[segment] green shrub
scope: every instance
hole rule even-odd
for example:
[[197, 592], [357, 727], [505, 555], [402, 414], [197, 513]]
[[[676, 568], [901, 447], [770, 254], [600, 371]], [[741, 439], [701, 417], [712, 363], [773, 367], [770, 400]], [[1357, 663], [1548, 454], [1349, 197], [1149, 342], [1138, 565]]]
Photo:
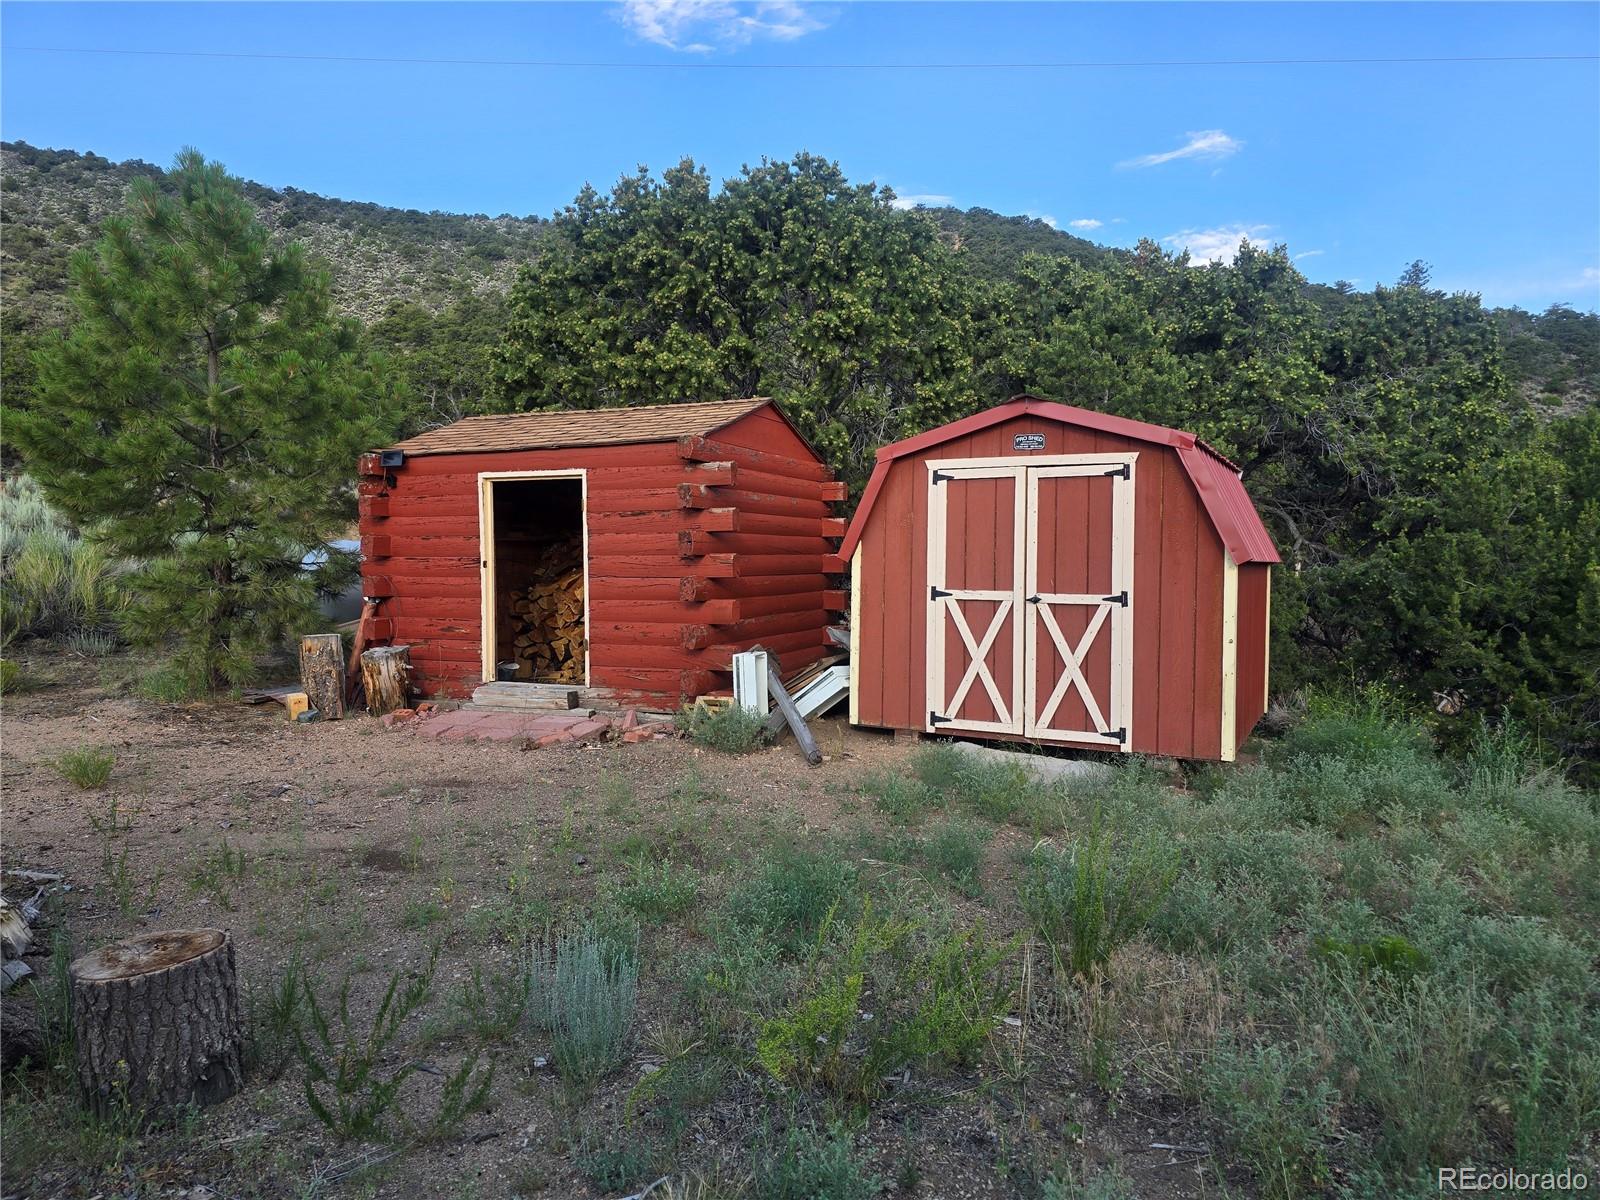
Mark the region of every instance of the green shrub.
[[968, 898], [977, 898], [983, 892], [979, 876], [985, 847], [990, 835], [988, 830], [974, 823], [958, 818], [952, 818], [932, 828], [922, 848], [924, 858], [930, 868]]
[[771, 1146], [758, 1156], [751, 1193], [757, 1200], [867, 1200], [882, 1191], [883, 1183], [878, 1177], [868, 1174], [854, 1154], [850, 1135], [842, 1125], [836, 1124], [823, 1131], [807, 1126], [792, 1126], [781, 1142]]
[[82, 747], [59, 755], [52, 764], [60, 775], [81, 789], [86, 790], [98, 789], [108, 781], [116, 760], [115, 754], [109, 751], [90, 747]]
[[1356, 943], [1322, 936], [1314, 941], [1314, 949], [1325, 959], [1348, 965], [1363, 975], [1381, 974], [1397, 982], [1404, 982], [1426, 971], [1429, 965], [1429, 958], [1402, 936], [1393, 935]]
[[528, 1010], [530, 1022], [551, 1034], [552, 1060], [564, 1078], [579, 1086], [593, 1084], [620, 1064], [625, 1056], [637, 1003], [638, 953], [636, 940], [627, 943], [607, 936], [592, 922], [533, 943], [528, 961]]
[[919, 749], [912, 758], [911, 765], [914, 776], [937, 796], [945, 798], [976, 815], [992, 821], [1009, 821], [1029, 812], [1038, 801], [1042, 790], [1021, 767], [1012, 764], [988, 761], [971, 756], [948, 745], [934, 745]]
[[1477, 1140], [1473, 1108], [1481, 1083], [1477, 1068], [1494, 1017], [1469, 989], [1451, 987], [1429, 977], [1418, 978], [1410, 988], [1394, 989], [1377, 982], [1367, 983], [1345, 976], [1330, 987], [1324, 1019], [1337, 1049], [1353, 1070], [1355, 1096], [1378, 1114], [1383, 1158], [1390, 1166], [1409, 1172], [1430, 1164], [1453, 1162], [1474, 1149]]
[[936, 791], [920, 780], [894, 771], [877, 771], [866, 776], [857, 787], [862, 793], [871, 797], [877, 809], [896, 823], [913, 824], [920, 821], [928, 812], [944, 806], [944, 798]]
[[1094, 979], [1116, 948], [1140, 932], [1163, 904], [1177, 874], [1177, 855], [1155, 837], [1129, 838], [1108, 827], [1097, 807], [1083, 836], [1064, 851], [1043, 842], [1035, 846], [1020, 897], [1036, 931], [1052, 951], [1053, 960], [1073, 978]]
[[728, 754], [746, 754], [762, 748], [771, 741], [765, 718], [754, 712], [732, 704], [714, 711], [702, 706], [686, 706], [676, 717], [676, 725], [699, 744]]
[[1329, 757], [1357, 762], [1400, 757], [1431, 757], [1431, 746], [1425, 729], [1405, 713], [1397, 698], [1379, 686], [1369, 686], [1352, 693], [1319, 693], [1309, 698], [1306, 717], [1280, 740], [1271, 756], [1274, 763], [1299, 758]]
[[1318, 1078], [1317, 1065], [1310, 1051], [1256, 1045], [1242, 1050], [1224, 1046], [1215, 1053], [1202, 1071], [1207, 1100], [1218, 1118], [1224, 1140], [1255, 1174], [1262, 1196], [1270, 1200], [1292, 1200], [1319, 1191], [1328, 1180], [1323, 1146], [1333, 1132], [1332, 1109], [1337, 1095], [1327, 1080]]
[[785, 845], [771, 850], [754, 876], [733, 888], [720, 914], [725, 933], [737, 938], [752, 938], [785, 950], [795, 951], [811, 942], [830, 916], [849, 907], [856, 879], [856, 869], [838, 854]]
[[866, 1102], [882, 1090], [886, 1078], [908, 1066], [928, 1061], [965, 1062], [986, 1042], [1012, 998], [1000, 968], [1015, 944], [988, 945], [980, 927], [942, 936], [921, 950], [912, 945], [916, 931], [909, 923], [876, 919], [869, 910], [859, 918], [848, 943], [832, 956], [825, 953], [827, 929], [822, 930], [805, 991], [786, 1011], [762, 1021], [757, 1038], [757, 1059], [774, 1078], [788, 1083], [815, 1085], [842, 1099]]
[[668, 857], [653, 864], [643, 857], [630, 861], [628, 878], [614, 889], [617, 902], [642, 919], [657, 923], [680, 916], [691, 908], [698, 897], [700, 884], [697, 873], [692, 867], [675, 865]]
[[20, 666], [15, 660], [0, 658], [0, 695], [11, 693], [21, 690], [23, 681]]

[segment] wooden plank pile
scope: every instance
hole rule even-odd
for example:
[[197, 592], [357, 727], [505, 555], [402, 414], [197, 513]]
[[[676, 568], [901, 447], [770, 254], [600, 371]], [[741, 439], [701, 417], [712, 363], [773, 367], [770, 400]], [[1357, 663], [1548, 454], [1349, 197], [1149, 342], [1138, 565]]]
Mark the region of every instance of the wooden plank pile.
[[520, 676], [551, 682], [583, 684], [586, 659], [584, 580], [581, 536], [551, 546], [542, 559], [537, 575], [530, 585], [510, 591], [509, 608], [514, 631], [512, 644]]

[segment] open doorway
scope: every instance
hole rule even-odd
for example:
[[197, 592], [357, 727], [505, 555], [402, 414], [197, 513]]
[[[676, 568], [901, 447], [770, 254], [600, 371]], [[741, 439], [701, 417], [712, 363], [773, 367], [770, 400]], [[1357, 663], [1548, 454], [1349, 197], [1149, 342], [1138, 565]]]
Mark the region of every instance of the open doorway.
[[587, 681], [587, 628], [584, 481], [580, 476], [483, 478], [481, 539], [484, 547], [484, 678], [584, 686]]

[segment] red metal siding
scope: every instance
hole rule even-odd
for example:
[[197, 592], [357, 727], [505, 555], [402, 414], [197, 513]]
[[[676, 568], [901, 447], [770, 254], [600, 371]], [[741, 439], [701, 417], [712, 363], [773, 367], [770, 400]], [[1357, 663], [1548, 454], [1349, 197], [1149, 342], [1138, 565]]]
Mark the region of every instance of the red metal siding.
[[1243, 743], [1265, 711], [1268, 669], [1270, 565], [1265, 564], [1246, 564], [1239, 569], [1238, 588], [1238, 628], [1236, 722], [1235, 744]]
[[1015, 433], [1042, 434], [1044, 447], [1019, 459], [1071, 454], [1138, 453], [1135, 475], [1132, 750], [1184, 757], [1217, 758], [1221, 749], [1222, 543], [1174, 449], [1037, 416], [1026, 415], [920, 449], [891, 463], [862, 536], [860, 566], [852, 585], [861, 588], [857, 707], [861, 725], [921, 730], [924, 726], [927, 499], [926, 460], [1012, 456]]
[[411, 645], [415, 687], [425, 695], [465, 695], [482, 680], [478, 474], [486, 472], [583, 469], [587, 479], [589, 650], [590, 684], [653, 703], [668, 704], [728, 686], [732, 652], [758, 643], [780, 654], [786, 669], [802, 667], [824, 652], [827, 627], [844, 601], [832, 578], [840, 568], [833, 553], [843, 529], [828, 505], [842, 496], [827, 470], [781, 416], [767, 406], [717, 431], [715, 437], [622, 446], [418, 456], [383, 474], [368, 455], [361, 465], [363, 576], [369, 596], [384, 593], [378, 616], [394, 619], [392, 642]]

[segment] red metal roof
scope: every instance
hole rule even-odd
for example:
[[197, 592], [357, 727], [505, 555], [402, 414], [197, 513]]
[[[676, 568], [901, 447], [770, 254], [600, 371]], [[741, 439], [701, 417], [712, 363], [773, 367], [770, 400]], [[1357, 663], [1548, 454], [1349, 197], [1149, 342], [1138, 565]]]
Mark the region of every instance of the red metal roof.
[[1192, 433], [1054, 402], [1026, 394], [1014, 397], [1006, 403], [882, 448], [877, 453], [876, 466], [839, 551], [847, 561], [856, 549], [893, 461], [928, 449], [1024, 414], [1174, 448], [1219, 536], [1236, 564], [1281, 562], [1280, 557], [1245, 488], [1239, 468]]

